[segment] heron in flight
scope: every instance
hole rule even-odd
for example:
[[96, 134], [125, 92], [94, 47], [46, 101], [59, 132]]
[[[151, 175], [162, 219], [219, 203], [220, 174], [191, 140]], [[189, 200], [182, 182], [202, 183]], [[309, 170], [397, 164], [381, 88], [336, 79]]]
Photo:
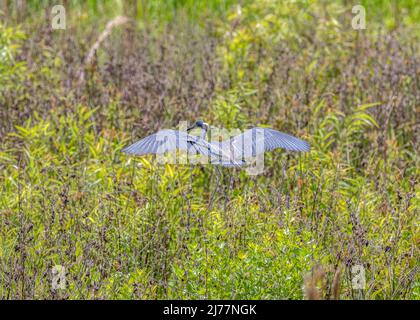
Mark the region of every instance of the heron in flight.
[[[211, 164], [219, 165], [227, 167], [239, 167], [247, 164], [247, 159], [277, 148], [282, 148], [289, 151], [300, 151], [305, 152], [310, 150], [310, 145], [305, 141], [273, 129], [257, 127], [252, 128], [228, 140], [220, 141], [207, 141], [206, 138], [209, 125], [201, 120], [198, 120], [185, 131], [171, 130], [162, 130], [138, 141], [122, 150], [123, 152], [136, 155], [155, 154], [163, 154], [170, 151], [181, 150], [190, 153], [200, 154], [209, 158]], [[201, 128], [201, 136], [196, 136], [188, 133], [196, 127]]]

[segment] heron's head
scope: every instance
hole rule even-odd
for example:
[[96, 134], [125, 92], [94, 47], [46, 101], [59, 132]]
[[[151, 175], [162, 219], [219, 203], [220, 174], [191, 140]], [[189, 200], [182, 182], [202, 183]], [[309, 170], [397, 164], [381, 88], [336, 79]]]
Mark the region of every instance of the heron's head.
[[207, 131], [209, 126], [208, 125], [208, 124], [201, 120], [197, 120], [191, 127], [187, 128], [187, 131], [189, 131], [197, 127], [201, 128]]

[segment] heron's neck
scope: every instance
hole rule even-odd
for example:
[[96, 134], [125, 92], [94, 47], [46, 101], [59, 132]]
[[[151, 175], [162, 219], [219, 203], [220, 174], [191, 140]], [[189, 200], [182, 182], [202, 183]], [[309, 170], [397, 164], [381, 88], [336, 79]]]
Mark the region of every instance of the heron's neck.
[[202, 128], [201, 134], [201, 138], [205, 140], [206, 138], [207, 130], [204, 128]]

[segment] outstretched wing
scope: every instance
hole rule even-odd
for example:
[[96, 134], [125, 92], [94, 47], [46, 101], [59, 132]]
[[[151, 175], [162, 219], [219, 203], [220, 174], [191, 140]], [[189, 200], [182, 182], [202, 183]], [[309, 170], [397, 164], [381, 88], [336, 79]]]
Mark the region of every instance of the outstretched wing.
[[243, 165], [243, 161], [237, 161], [233, 159], [226, 158], [226, 155], [216, 146], [197, 136], [190, 135], [185, 132], [173, 130], [163, 130], [142, 139], [122, 150], [123, 152], [136, 155], [155, 154], [163, 154], [170, 151], [177, 150], [175, 149], [186, 151], [190, 154], [200, 154], [209, 157], [211, 163], [226, 166], [230, 166], [235, 167]]
[[265, 128], [255, 127], [245, 131], [241, 134], [234, 137], [232, 139], [221, 142], [211, 142], [215, 144], [220, 144], [222, 149], [228, 152], [234, 153], [235, 157], [253, 157], [266, 151], [270, 151], [277, 148], [282, 148], [291, 151], [310, 151], [310, 145], [305, 141], [288, 134], [283, 133], [273, 129]]
[[200, 138], [196, 136], [190, 135], [186, 132], [174, 130], [163, 130], [148, 136], [121, 150], [126, 153], [138, 155], [153, 154], [163, 154], [166, 152], [172, 151], [176, 149], [180, 150], [189, 151], [192, 147]]

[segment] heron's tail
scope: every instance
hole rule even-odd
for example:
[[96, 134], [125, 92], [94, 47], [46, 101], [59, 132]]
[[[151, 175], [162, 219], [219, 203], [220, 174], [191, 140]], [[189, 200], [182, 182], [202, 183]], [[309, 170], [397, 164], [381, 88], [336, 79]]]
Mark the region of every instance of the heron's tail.
[[233, 161], [233, 160], [231, 161], [216, 161], [211, 163], [213, 164], [220, 165], [226, 167], [241, 167], [247, 163], [243, 160], [237, 161]]

